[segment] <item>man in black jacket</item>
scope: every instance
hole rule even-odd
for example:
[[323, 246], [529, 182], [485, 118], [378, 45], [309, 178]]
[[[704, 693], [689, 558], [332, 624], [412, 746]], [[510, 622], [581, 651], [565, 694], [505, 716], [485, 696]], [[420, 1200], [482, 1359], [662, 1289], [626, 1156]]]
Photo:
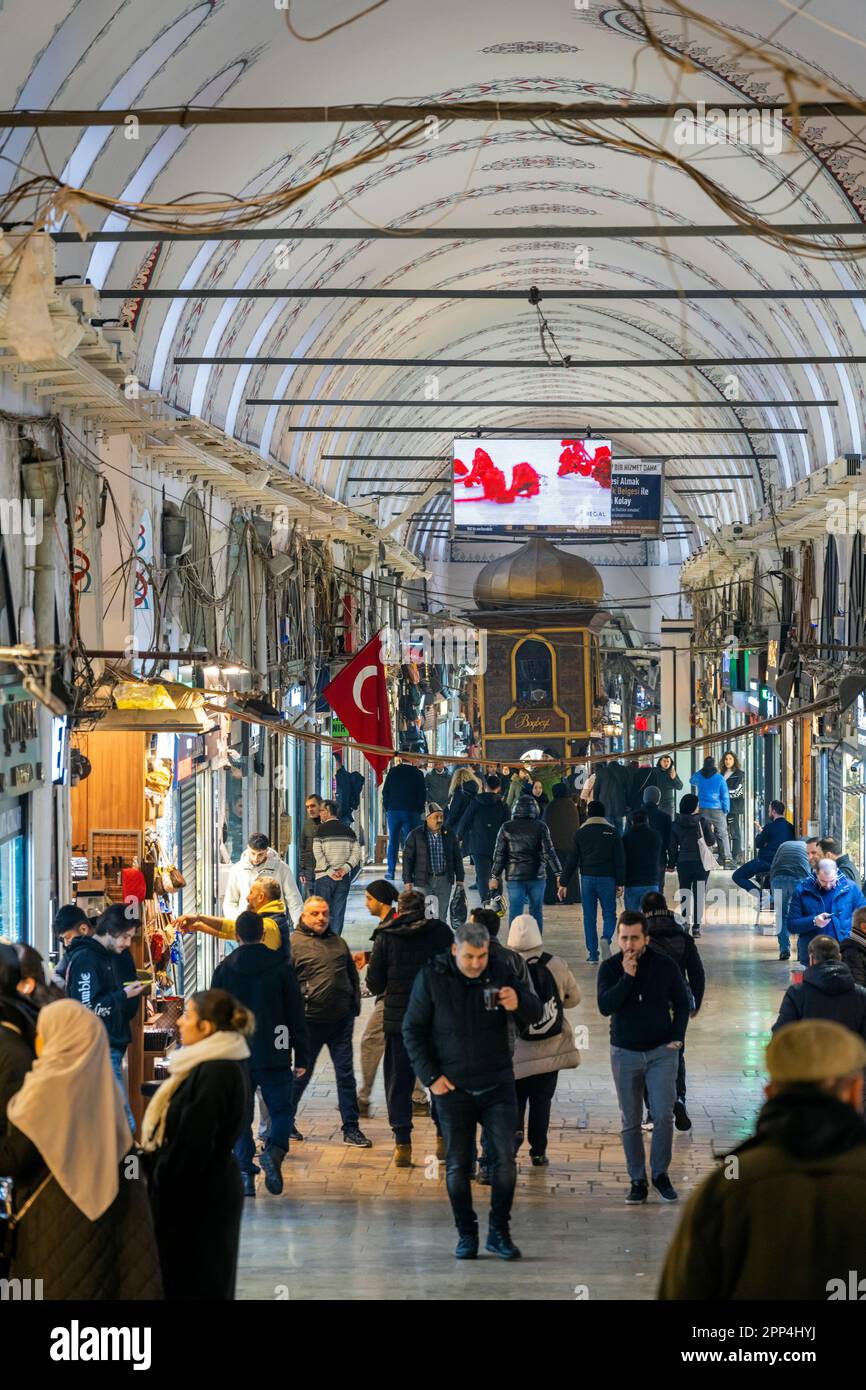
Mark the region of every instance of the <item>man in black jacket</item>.
[[66, 990], [66, 974], [69, 962], [69, 947], [76, 937], [93, 935], [93, 922], [76, 904], [68, 904], [60, 907], [54, 920], [53, 928], [58, 947], [62, 952], [52, 974], [51, 982]]
[[67, 995], [100, 1016], [106, 1027], [113, 1070], [123, 1094], [131, 1130], [135, 1133], [135, 1122], [127, 1100], [123, 1071], [123, 1061], [131, 1039], [130, 1023], [138, 1011], [139, 997], [145, 986], [139, 981], [130, 948], [138, 926], [138, 920], [127, 916], [127, 906], [113, 903], [96, 921], [93, 935], [75, 937], [70, 946], [66, 982]]
[[488, 897], [494, 851], [499, 831], [509, 818], [509, 813], [501, 794], [501, 781], [495, 773], [485, 776], [486, 789], [472, 799], [456, 830], [457, 837], [462, 843], [465, 851], [471, 856], [475, 869], [475, 885], [482, 902]]
[[292, 961], [305, 1003], [305, 1013], [309, 1038], [309, 1066], [294, 1088], [292, 1128], [297, 1107], [311, 1078], [321, 1049], [327, 1046], [334, 1067], [344, 1143], [365, 1148], [373, 1146], [359, 1127], [359, 1110], [353, 1064], [352, 1039], [355, 1019], [360, 1012], [360, 982], [352, 953], [343, 938], [329, 930], [329, 904], [322, 897], [312, 896], [306, 900], [300, 920], [291, 938]]
[[602, 912], [604, 953], [608, 955], [616, 923], [616, 898], [622, 891], [625, 879], [625, 859], [621, 836], [607, 818], [605, 804], [595, 799], [589, 803], [587, 819], [576, 833], [572, 850], [560, 874], [558, 893], [561, 900], [565, 898], [568, 884], [573, 874], [579, 869], [584, 932], [588, 963], [597, 963], [599, 959], [597, 916], [599, 905]]
[[[384, 995], [384, 1034], [385, 1038], [384, 1075], [389, 1120], [395, 1139], [395, 1167], [412, 1167], [411, 1135], [412, 1131], [412, 1093], [415, 1086], [415, 1074], [402, 1038], [402, 1024], [415, 976], [432, 956], [450, 948], [453, 940], [451, 929], [443, 920], [426, 917], [424, 893], [406, 888], [398, 899], [397, 912], [373, 932], [374, 945], [367, 971], [367, 987], [376, 995]], [[437, 1143], [437, 1157], [444, 1157], [444, 1149], [441, 1153]]]
[[646, 786], [643, 792], [643, 809], [646, 813], [648, 826], [659, 836], [661, 843], [661, 853], [659, 866], [658, 891], [663, 894], [665, 889], [665, 877], [669, 856], [672, 821], [672, 816], [660, 808], [661, 791], [657, 785]]
[[395, 877], [398, 853], [403, 842], [410, 832], [421, 823], [426, 801], [425, 777], [418, 765], [395, 758], [384, 780], [382, 791], [382, 805], [385, 812], [388, 835], [387, 864], [387, 877], [393, 881]]
[[491, 1211], [486, 1249], [509, 1261], [521, 1255], [510, 1236], [509, 1223], [516, 1179], [514, 1144], [518, 1125], [517, 1104], [512, 1062], [515, 1020], [524, 1026], [540, 1021], [543, 1006], [536, 995], [519, 982], [504, 961], [490, 961], [488, 931], [474, 922], [458, 927], [450, 952], [434, 957], [416, 976], [403, 1024], [403, 1041], [417, 1075], [433, 1092], [445, 1141], [447, 1189], [459, 1235], [456, 1256], [461, 1260], [478, 1256], [478, 1226], [472, 1203], [470, 1175], [473, 1166], [476, 1125], [482, 1123], [490, 1146], [491, 1176]]
[[226, 957], [215, 969], [210, 987], [226, 990], [254, 1013], [256, 1029], [250, 1041], [250, 1082], [248, 1116], [245, 1131], [234, 1148], [241, 1168], [245, 1196], [255, 1196], [252, 1125], [255, 1092], [259, 1088], [269, 1116], [269, 1137], [260, 1158], [268, 1192], [277, 1195], [283, 1191], [282, 1162], [288, 1151], [293, 1119], [293, 1072], [300, 1079], [309, 1065], [309, 1043], [304, 1004], [293, 966], [281, 953], [273, 951], [263, 944], [264, 925], [260, 914], [246, 910], [235, 919], [239, 948]]
[[489, 889], [500, 891], [503, 872], [507, 880], [510, 919], [527, 910], [534, 918], [543, 932], [543, 902], [548, 864], [557, 876], [561, 871], [561, 865], [546, 824], [539, 819], [539, 804], [532, 795], [521, 795], [515, 804], [511, 819], [503, 824], [495, 842]]
[[661, 861], [662, 851], [661, 839], [649, 824], [646, 811], [642, 808], [633, 812], [622, 840], [625, 863], [625, 875], [624, 898], [626, 909], [640, 911], [644, 895], [655, 890]]
[[410, 832], [405, 842], [403, 858], [403, 876], [405, 889], [416, 889], [429, 899], [435, 900], [434, 915], [445, 921], [455, 882], [464, 883], [464, 869], [459, 840], [455, 832], [444, 826], [444, 811], [434, 803], [427, 803], [425, 810], [425, 823]]
[[[705, 991], [705, 974], [697, 944], [686, 928], [685, 923], [670, 910], [662, 893], [651, 891], [644, 896], [640, 907], [646, 918], [650, 943], [670, 956], [680, 969], [691, 997], [689, 1017], [693, 1019], [700, 1009]], [[674, 1110], [674, 1122], [677, 1130], [688, 1131], [692, 1126], [686, 1107], [686, 1073], [684, 1057], [685, 1034], [682, 1047], [679, 1052]]]
[[786, 1024], [801, 1020], [823, 1019], [846, 1026], [866, 1041], [866, 987], [856, 984], [849, 967], [842, 962], [839, 942], [829, 936], [817, 935], [811, 938], [808, 945], [809, 967], [805, 970], [802, 983], [791, 985], [784, 995], [773, 1032]]
[[625, 1202], [630, 1205], [646, 1202], [648, 1194], [645, 1151], [641, 1127], [645, 1089], [654, 1123], [651, 1150], [651, 1181], [664, 1202], [679, 1199], [668, 1177], [672, 1148], [676, 1071], [691, 1005], [682, 975], [674, 960], [650, 943], [644, 914], [634, 911], [621, 913], [618, 925], [619, 951], [601, 964], [598, 977], [598, 1003], [601, 1015], [611, 1017], [611, 1064], [622, 1120], [622, 1139], [631, 1186]]

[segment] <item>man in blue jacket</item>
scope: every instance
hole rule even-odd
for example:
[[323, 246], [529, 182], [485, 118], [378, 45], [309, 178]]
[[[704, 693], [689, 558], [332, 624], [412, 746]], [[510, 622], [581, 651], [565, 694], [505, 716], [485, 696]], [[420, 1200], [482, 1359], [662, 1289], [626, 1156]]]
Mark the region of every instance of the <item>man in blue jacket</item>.
[[127, 917], [125, 905], [114, 904], [101, 915], [95, 924], [93, 936], [76, 936], [69, 947], [66, 986], [67, 995], [102, 1018], [106, 1028], [113, 1071], [123, 1094], [129, 1127], [135, 1132], [135, 1121], [128, 1103], [123, 1075], [123, 1061], [131, 1039], [131, 1021], [136, 1015], [144, 985], [138, 981], [135, 964], [130, 949], [139, 921]]
[[772, 800], [769, 807], [769, 819], [756, 836], [755, 841], [756, 858], [745, 863], [732, 874], [732, 881], [739, 887], [750, 892], [759, 893], [759, 886], [753, 879], [753, 875], [760, 873], [769, 873], [776, 853], [782, 844], [794, 839], [794, 828], [785, 818], [785, 804], [778, 800]]
[[858, 886], [839, 873], [833, 860], [822, 859], [814, 872], [795, 887], [790, 900], [787, 923], [788, 932], [798, 933], [798, 959], [804, 966], [809, 964], [809, 942], [818, 935], [828, 936], [841, 943], [851, 934], [852, 913], [858, 908], [866, 904], [866, 900]]

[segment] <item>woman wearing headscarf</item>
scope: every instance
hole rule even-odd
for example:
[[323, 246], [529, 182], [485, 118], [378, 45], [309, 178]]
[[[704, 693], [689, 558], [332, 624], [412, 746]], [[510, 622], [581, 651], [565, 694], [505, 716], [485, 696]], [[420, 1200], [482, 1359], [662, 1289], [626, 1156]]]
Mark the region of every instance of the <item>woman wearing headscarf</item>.
[[545, 1007], [541, 1022], [519, 1032], [515, 1041], [513, 1063], [519, 1113], [519, 1127], [516, 1137], [516, 1152], [524, 1140], [524, 1118], [528, 1109], [528, 1133], [532, 1166], [547, 1166], [549, 1161], [546, 1154], [552, 1100], [556, 1090], [559, 1070], [578, 1067], [580, 1060], [572, 1027], [564, 1011], [576, 1007], [581, 997], [575, 977], [564, 959], [544, 952], [541, 933], [534, 917], [526, 912], [512, 919], [507, 944], [526, 962], [534, 988]]
[[[233, 1149], [244, 1128], [247, 1109], [249, 1047], [245, 1038], [255, 1029], [255, 1017], [226, 990], [212, 989], [193, 994], [178, 1025], [182, 1046], [169, 1058], [169, 1077], [156, 1091], [143, 1118], [142, 1137], [144, 1152], [153, 1155], [150, 1190], [166, 1300], [234, 1300], [243, 1193], [241, 1174]], [[194, 1272], [190, 1267], [191, 1251], [195, 1260]]]
[[121, 1094], [113, 1073], [105, 1028], [100, 1018], [71, 999], [47, 1004], [38, 1015], [35, 1061], [7, 1107], [7, 1127], [0, 1135], [0, 1175], [13, 1178], [14, 1230], [9, 1277], [41, 1281], [41, 1297], [47, 1300], [148, 1300], [162, 1297], [158, 1259], [145, 1183], [139, 1175]]

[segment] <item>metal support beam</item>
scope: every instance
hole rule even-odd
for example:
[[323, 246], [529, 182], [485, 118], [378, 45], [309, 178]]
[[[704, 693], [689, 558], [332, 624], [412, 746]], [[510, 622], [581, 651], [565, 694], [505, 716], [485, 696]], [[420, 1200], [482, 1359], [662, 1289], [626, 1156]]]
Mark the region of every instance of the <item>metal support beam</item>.
[[[431, 433], [476, 438], [480, 444], [487, 438], [560, 436], [571, 438], [587, 438], [585, 426], [540, 427], [533, 432], [525, 427], [498, 428], [487, 426], [482, 430], [469, 428], [465, 424], [432, 426], [415, 425], [409, 426], [393, 426], [378, 424], [322, 425], [285, 426], [283, 433], [296, 433], [427, 434]], [[732, 427], [721, 425], [713, 427], [670, 426], [666, 427], [605, 427], [603, 431], [594, 430], [593, 434], [603, 437], [637, 434], [748, 435], [758, 434], [807, 435], [807, 428], [785, 427]]]
[[[520, 289], [464, 289], [329, 287], [275, 288], [151, 288], [101, 289], [100, 299], [152, 299], [156, 300], [187, 299], [217, 300], [230, 298], [240, 300], [283, 299], [434, 300], [528, 301], [528, 291]], [[716, 289], [650, 290], [637, 288], [625, 290], [593, 289], [548, 289], [541, 292], [540, 301], [552, 300], [600, 302], [648, 300], [655, 301], [751, 300], [756, 301], [843, 300], [866, 298], [866, 290], [841, 288], [825, 289], [769, 289], [720, 290]], [[283, 232], [284, 238], [296, 233]], [[357, 237], [363, 239], [363, 230]]]
[[[469, 102], [442, 102], [351, 104], [328, 106], [245, 106], [130, 108], [140, 126], [151, 127], [266, 124], [331, 125], [408, 122], [422, 123], [428, 115], [442, 121], [472, 121], [488, 123], [518, 123], [542, 120], [597, 121], [670, 120], [685, 111], [700, 116], [706, 113], [707, 103], [684, 101], [664, 103], [557, 102], [480, 100]], [[131, 110], [123, 108], [14, 110], [0, 111], [0, 128], [41, 128], [124, 127]], [[834, 101], [773, 104], [713, 101], [710, 108], [751, 117], [764, 111], [776, 118], [866, 118], [863, 103]]]
[[802, 409], [838, 406], [838, 400], [825, 399], [806, 401], [766, 400], [626, 401], [541, 400], [537, 401], [504, 400], [450, 401], [446, 400], [382, 399], [368, 399], [286, 398], [282, 399], [246, 398], [246, 404], [271, 406], [356, 408], [361, 407], [406, 407], [414, 409], [530, 409], [534, 408], [587, 410], [592, 409], [670, 409], [674, 410], [715, 409], [781, 408]]
[[[529, 241], [554, 239], [580, 242], [610, 239], [643, 240], [647, 239], [760, 237], [764, 234], [750, 226], [727, 223], [695, 225], [615, 225], [593, 228], [582, 224], [540, 226], [391, 228], [353, 227], [298, 228], [289, 226], [258, 228], [228, 228], [225, 232], [173, 231], [134, 228], [89, 232], [88, 244], [100, 243], [192, 241], [196, 242], [316, 240], [320, 241], [423, 240], [455, 241], [468, 240], [496, 241], [520, 239]], [[772, 230], [786, 235], [809, 236], [866, 236], [862, 223], [801, 223], [773, 223]], [[58, 244], [82, 244], [79, 231], [53, 233], [53, 241]], [[21, 230], [21, 224], [2, 224], [2, 230]]]
[[[397, 367], [474, 370], [539, 369], [549, 373], [554, 370], [569, 371], [662, 368], [696, 369], [737, 366], [801, 366], [845, 364], [856, 365], [866, 363], [866, 355], [850, 354], [809, 354], [793, 356], [771, 355], [763, 357], [713, 357], [638, 359], [579, 359], [553, 363], [543, 359], [500, 358], [486, 359], [353, 357], [240, 355], [206, 356], [174, 356], [173, 365], [241, 366], [250, 365], [280, 366]], [[263, 400], [258, 404], [281, 405], [283, 400]]]
[[[322, 461], [385, 462], [407, 462], [411, 463], [435, 461], [448, 462], [451, 458], [451, 453], [443, 455], [401, 455], [329, 454], [321, 455]], [[643, 454], [639, 456], [642, 460], [653, 461], [681, 460], [753, 462], [755, 460], [775, 460], [777, 455], [770, 453], [759, 453], [752, 455], [711, 453], [707, 454], [669, 454], [655, 456]]]

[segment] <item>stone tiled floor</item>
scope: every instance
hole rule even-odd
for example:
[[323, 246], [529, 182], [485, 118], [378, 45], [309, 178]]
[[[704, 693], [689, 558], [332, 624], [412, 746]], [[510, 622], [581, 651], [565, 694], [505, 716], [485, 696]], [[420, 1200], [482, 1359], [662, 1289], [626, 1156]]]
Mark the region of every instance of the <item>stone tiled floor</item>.
[[[413, 1169], [395, 1169], [380, 1073], [372, 1099], [374, 1116], [362, 1122], [375, 1146], [363, 1152], [342, 1145], [331, 1064], [323, 1057], [297, 1117], [306, 1142], [294, 1145], [284, 1167], [286, 1192], [275, 1199], [263, 1190], [245, 1205], [237, 1295], [246, 1299], [571, 1299], [585, 1285], [590, 1299], [652, 1299], [663, 1257], [678, 1218], [678, 1208], [652, 1199], [641, 1209], [623, 1205], [627, 1185], [619, 1136], [619, 1118], [609, 1069], [608, 1028], [595, 1005], [595, 968], [585, 964], [579, 908], [556, 908], [545, 919], [545, 945], [570, 961], [584, 997], [569, 1017], [589, 1031], [580, 1068], [561, 1074], [553, 1111], [549, 1169], [532, 1170], [527, 1157], [520, 1164], [512, 1227], [525, 1259], [509, 1266], [490, 1256], [464, 1265], [453, 1260], [454, 1232], [443, 1181], [434, 1158], [434, 1130], [429, 1119], [416, 1120]], [[684, 1199], [711, 1167], [713, 1153], [748, 1133], [761, 1096], [763, 1049], [789, 974], [772, 935], [755, 936], [748, 911], [738, 925], [726, 924], [734, 914], [720, 908], [713, 911], [699, 943], [709, 979], [705, 1004], [688, 1031], [687, 1054], [691, 1133], [676, 1134], [671, 1176]], [[346, 938], [353, 947], [367, 946], [370, 931], [360, 891], [354, 891], [347, 916]], [[476, 1188], [478, 1213], [484, 1212], [489, 1190]], [[372, 1002], [367, 1000], [356, 1033], [356, 1045]]]

